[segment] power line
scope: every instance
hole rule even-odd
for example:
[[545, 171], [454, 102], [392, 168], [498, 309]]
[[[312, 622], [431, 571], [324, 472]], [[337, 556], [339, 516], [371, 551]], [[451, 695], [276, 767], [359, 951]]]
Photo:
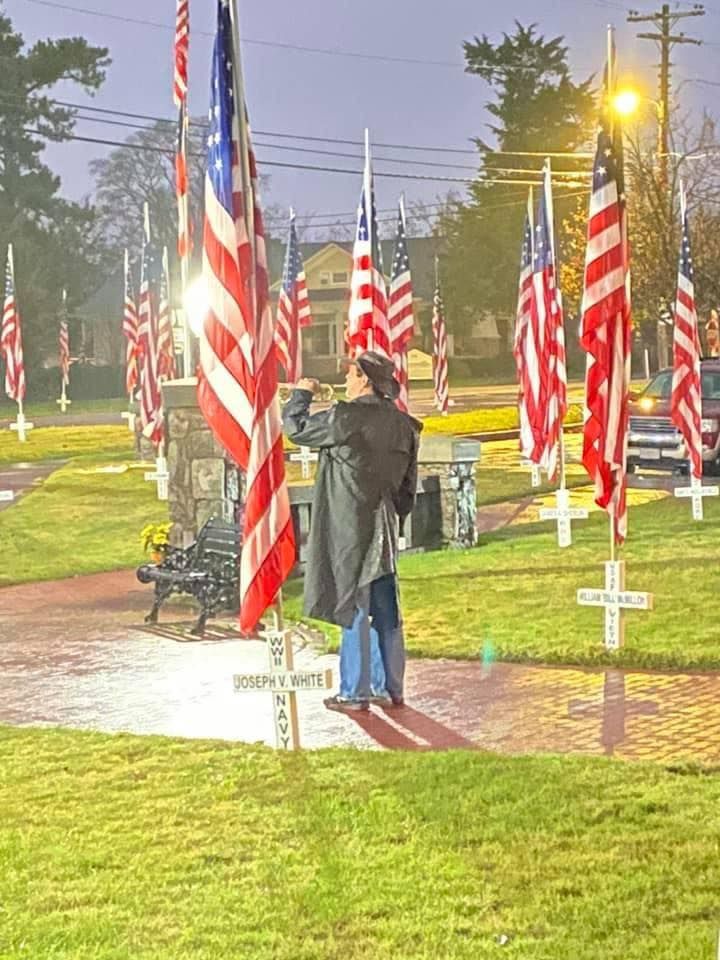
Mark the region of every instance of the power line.
[[[459, 183], [469, 185], [482, 185], [505, 184], [534, 186], [540, 182], [540, 178], [523, 180], [506, 178], [469, 178], [402, 173], [375, 170], [374, 175], [379, 178], [425, 181], [445, 183]], [[48, 133], [23, 127], [26, 133], [54, 142], [75, 141], [159, 153], [169, 156], [174, 156], [174, 150], [159, 146], [136, 144], [120, 141], [90, 137], [74, 134], [55, 137]], [[275, 167], [358, 176], [358, 169], [339, 168], [262, 159], [261, 164], [266, 167]], [[562, 183], [556, 185], [565, 188], [574, 187], [573, 183]], [[198, 158], [202, 154], [194, 153], [190, 155]], [[529, 175], [533, 171], [521, 171]]]

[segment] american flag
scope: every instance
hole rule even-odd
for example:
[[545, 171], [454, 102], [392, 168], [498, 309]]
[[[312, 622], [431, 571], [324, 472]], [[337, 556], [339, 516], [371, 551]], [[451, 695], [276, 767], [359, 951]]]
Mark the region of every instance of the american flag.
[[526, 213], [524, 222], [518, 291], [518, 300], [513, 348], [518, 381], [518, 405], [520, 429], [519, 440], [521, 455], [529, 460], [533, 456], [534, 446], [529, 407], [532, 396], [526, 359], [527, 338], [530, 320], [533, 282], [533, 225], [532, 188], [530, 188]]
[[62, 292], [61, 309], [61, 316], [59, 330], [59, 364], [61, 375], [61, 383], [64, 388], [69, 384], [70, 364], [70, 349], [67, 310], [67, 293], [64, 288]]
[[2, 320], [0, 327], [0, 353], [5, 363], [5, 392], [11, 400], [20, 403], [25, 399], [26, 383], [21, 334], [21, 324], [15, 294], [14, 266], [12, 244], [8, 248]]
[[553, 209], [550, 164], [546, 161], [543, 176], [543, 188], [539, 203], [539, 211], [534, 248], [534, 293], [533, 304], [543, 331], [541, 338], [540, 376], [543, 405], [540, 429], [543, 444], [542, 459], [550, 479], [554, 479], [558, 467], [562, 425], [567, 409], [567, 385], [565, 339], [561, 298], [557, 280], [553, 225]]
[[353, 251], [353, 270], [351, 278], [351, 285], [348, 330], [347, 338], [351, 354], [355, 356], [367, 350], [374, 350], [391, 357], [391, 341], [389, 328], [387, 295], [378, 230], [372, 169], [366, 132], [366, 154], [363, 185], [358, 212], [356, 236]]
[[280, 362], [285, 370], [288, 383], [296, 384], [302, 375], [302, 329], [311, 325], [312, 317], [302, 256], [298, 244], [294, 213], [291, 212], [290, 223], [283, 276], [278, 303], [276, 321], [275, 338]]
[[[436, 287], [433, 300], [432, 331], [433, 335], [433, 370], [435, 401], [437, 407], [441, 413], [446, 414], [449, 406], [447, 332], [440, 286], [439, 281], [436, 276]], [[437, 259], [436, 261], [436, 273], [437, 275]]]
[[282, 434], [277, 394], [277, 361], [269, 293], [264, 227], [257, 192], [257, 172], [248, 132], [244, 104], [236, 103], [236, 91], [241, 88], [240, 61], [233, 35], [233, 11], [228, 0], [217, 0], [218, 26], [214, 43], [205, 195], [204, 274], [210, 304], [200, 339], [200, 370], [198, 393], [200, 407], [216, 437], [247, 475], [240, 577], [240, 625], [245, 632], [251, 632], [278, 595], [295, 562], [295, 542], [285, 475]]
[[126, 340], [126, 392], [131, 398], [139, 384], [138, 347], [138, 318], [128, 253], [125, 249], [124, 260], [124, 301], [122, 330]]
[[[614, 540], [621, 544], [627, 535], [626, 468], [631, 342], [631, 309], [629, 289], [629, 253], [623, 171], [622, 134], [618, 120], [613, 124], [609, 111], [603, 111], [598, 135], [590, 204], [581, 327], [581, 344], [587, 353], [583, 450], [582, 460], [595, 485], [595, 502], [611, 516]], [[608, 96], [613, 89], [614, 58], [611, 54], [606, 72]]]
[[174, 48], [174, 102], [179, 107], [185, 103], [187, 98], [188, 78], [189, 30], [189, 0], [177, 0]]
[[399, 206], [388, 306], [388, 320], [390, 331], [392, 355], [395, 367], [395, 377], [400, 385], [400, 393], [396, 402], [401, 410], [408, 412], [408, 377], [407, 352], [414, 333], [413, 297], [411, 273], [406, 236], [404, 206], [401, 199]]
[[176, 363], [170, 303], [168, 256], [167, 248], [163, 248], [162, 269], [160, 280], [158, 315], [158, 376], [160, 380], [171, 380], [176, 378]]
[[685, 193], [681, 183], [681, 210], [682, 232], [675, 306], [673, 352], [673, 375], [671, 401], [671, 417], [685, 439], [693, 477], [702, 478], [701, 392], [700, 351], [698, 324], [694, 294], [693, 264]]
[[138, 328], [138, 347], [141, 389], [140, 415], [143, 435], [159, 448], [164, 438], [164, 423], [159, 375], [159, 356], [158, 351], [159, 323], [162, 277], [162, 264], [158, 249], [151, 239], [147, 206], [145, 212], [145, 230], [142, 257]]

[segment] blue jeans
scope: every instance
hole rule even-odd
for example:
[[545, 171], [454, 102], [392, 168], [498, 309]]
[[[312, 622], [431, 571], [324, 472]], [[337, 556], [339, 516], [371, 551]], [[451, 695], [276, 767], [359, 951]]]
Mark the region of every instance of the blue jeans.
[[372, 695], [387, 695], [402, 699], [405, 661], [404, 640], [398, 600], [396, 578], [393, 574], [384, 576], [373, 582], [359, 593], [357, 611], [352, 628], [343, 628], [340, 656], [340, 695], [344, 698], [365, 700]]

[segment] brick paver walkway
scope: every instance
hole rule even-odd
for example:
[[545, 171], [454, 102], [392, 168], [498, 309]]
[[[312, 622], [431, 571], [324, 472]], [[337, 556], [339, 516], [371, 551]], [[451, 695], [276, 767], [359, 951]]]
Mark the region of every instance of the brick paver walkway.
[[[130, 570], [60, 581], [0, 589], [0, 723], [46, 725], [272, 743], [271, 701], [268, 694], [235, 694], [232, 673], [267, 669], [266, 651], [262, 642], [237, 639], [184, 643], [153, 634], [141, 625], [149, 604], [150, 590], [139, 585]], [[325, 711], [320, 693], [299, 694], [302, 741], [308, 747], [347, 745], [370, 748], [419, 749], [470, 746], [515, 753], [548, 751], [606, 754], [632, 759], [720, 761], [720, 674], [674, 674], [530, 667], [498, 663], [487, 670], [477, 662], [413, 661], [408, 668], [408, 708], [392, 711], [374, 708], [370, 714], [350, 718]], [[336, 666], [336, 657], [316, 654], [311, 647], [299, 643], [295, 665], [300, 668]], [[165, 611], [163, 622], [188, 621], [192, 613], [186, 606]]]

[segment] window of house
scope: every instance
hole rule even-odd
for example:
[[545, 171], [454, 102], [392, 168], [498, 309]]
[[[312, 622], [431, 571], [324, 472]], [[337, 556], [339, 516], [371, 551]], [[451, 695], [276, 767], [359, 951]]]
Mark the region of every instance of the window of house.
[[332, 280], [333, 284], [346, 284], [348, 281], [348, 271], [337, 271], [332, 273]]
[[331, 282], [331, 275], [330, 271], [321, 271], [319, 277], [321, 286], [329, 286]]
[[334, 316], [321, 314], [313, 317], [313, 322], [311, 326], [303, 330], [303, 351], [307, 356], [320, 357], [334, 356], [336, 352], [335, 335], [335, 323]]

